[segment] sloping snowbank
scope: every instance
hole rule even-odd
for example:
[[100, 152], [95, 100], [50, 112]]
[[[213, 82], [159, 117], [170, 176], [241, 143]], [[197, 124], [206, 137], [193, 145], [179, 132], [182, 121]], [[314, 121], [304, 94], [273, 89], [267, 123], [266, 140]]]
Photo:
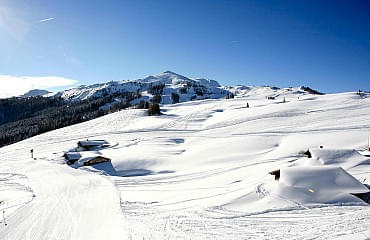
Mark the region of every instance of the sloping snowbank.
[[312, 158], [307, 161], [307, 164], [312, 165], [327, 165], [340, 166], [345, 169], [349, 169], [358, 165], [365, 164], [370, 161], [364, 156], [357, 151], [352, 149], [310, 149], [311, 155], [312, 153]]

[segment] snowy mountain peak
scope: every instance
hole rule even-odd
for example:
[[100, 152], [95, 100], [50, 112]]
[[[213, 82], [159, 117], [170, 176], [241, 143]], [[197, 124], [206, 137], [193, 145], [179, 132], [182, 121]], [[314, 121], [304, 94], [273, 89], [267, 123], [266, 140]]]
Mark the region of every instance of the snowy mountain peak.
[[216, 81], [202, 78], [192, 79], [170, 71], [165, 71], [156, 75], [151, 75], [141, 79], [115, 82], [114, 81], [86, 86], [81, 86], [60, 92], [56, 95], [68, 100], [83, 100], [91, 98], [96, 98], [111, 94], [136, 93], [140, 93], [141, 97], [131, 104], [142, 101], [151, 101], [154, 95], [161, 95], [161, 103], [164, 104], [189, 101], [192, 100], [198, 100], [210, 98], [215, 99], [222, 98], [232, 93], [225, 89]]
[[187, 78], [185, 77], [184, 76], [179, 74], [172, 71], [167, 70], [157, 75], [163, 75], [168, 74], [166, 75], [171, 75], [184, 78]]
[[136, 80], [137, 81], [147, 83], [159, 82], [163, 84], [176, 84], [182, 81], [191, 81], [190, 79], [186, 77], [176, 73], [169, 71], [165, 71], [163, 72], [153, 76], [151, 75], [146, 77], [142, 79]]

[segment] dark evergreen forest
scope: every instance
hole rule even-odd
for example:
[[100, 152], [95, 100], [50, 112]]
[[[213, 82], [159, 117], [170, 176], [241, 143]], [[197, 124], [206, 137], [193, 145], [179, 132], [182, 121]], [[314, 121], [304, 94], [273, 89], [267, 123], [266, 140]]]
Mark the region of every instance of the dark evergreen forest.
[[[0, 99], [0, 147], [6, 145], [49, 131], [86, 121], [129, 107], [129, 102], [140, 97], [140, 93], [119, 93], [104, 96], [99, 98], [73, 102], [67, 101], [60, 98], [52, 97], [34, 97], [22, 98], [16, 97], [5, 99]], [[101, 108], [106, 104], [114, 102], [116, 98], [122, 100], [107, 108]]]

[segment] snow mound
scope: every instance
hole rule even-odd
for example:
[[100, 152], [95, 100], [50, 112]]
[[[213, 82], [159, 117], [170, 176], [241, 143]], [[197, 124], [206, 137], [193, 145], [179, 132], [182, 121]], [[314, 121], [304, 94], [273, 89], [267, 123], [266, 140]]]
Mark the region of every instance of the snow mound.
[[235, 199], [224, 205], [225, 208], [232, 210], [242, 210], [250, 212], [285, 210], [300, 208], [306, 208], [306, 206], [319, 206], [331, 204], [350, 205], [367, 205], [364, 201], [354, 195], [360, 194], [369, 193], [369, 189], [341, 167], [331, 166], [306, 166], [304, 167], [288, 167], [280, 169], [280, 178], [279, 182], [275, 181], [260, 185], [254, 191]]

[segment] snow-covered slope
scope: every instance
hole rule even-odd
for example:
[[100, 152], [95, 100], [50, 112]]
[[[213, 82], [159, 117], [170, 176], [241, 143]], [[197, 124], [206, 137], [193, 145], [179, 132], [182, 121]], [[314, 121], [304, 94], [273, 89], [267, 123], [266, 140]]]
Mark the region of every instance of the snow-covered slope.
[[[370, 135], [370, 97], [348, 93], [321, 95], [311, 95], [299, 89], [276, 89], [268, 87], [237, 87], [225, 89], [237, 93], [234, 99], [209, 99], [165, 105], [161, 107], [163, 114], [159, 116], [147, 116], [145, 110], [135, 109], [124, 110], [86, 122], [46, 133], [0, 149], [1, 160], [0, 165], [0, 210], [5, 210], [7, 226], [0, 224], [0, 239], [79, 239], [281, 239], [367, 239], [370, 235], [370, 209], [367, 203], [352, 195], [359, 193], [365, 194], [370, 183], [370, 168], [367, 148]], [[66, 165], [62, 156], [64, 152], [76, 147], [77, 141], [103, 139], [110, 143], [110, 147], [96, 150], [94, 154], [108, 158], [112, 161], [83, 167]], [[269, 172], [281, 168], [281, 179], [276, 182]], [[157, 77], [144, 78], [141, 84], [147, 84]], [[312, 159], [301, 154], [309, 149], [312, 153]], [[35, 160], [30, 160], [30, 149], [34, 149]], [[161, 77], [166, 85], [173, 81]], [[182, 82], [182, 77], [176, 77], [177, 81]], [[215, 83], [208, 82], [217, 89]]]

